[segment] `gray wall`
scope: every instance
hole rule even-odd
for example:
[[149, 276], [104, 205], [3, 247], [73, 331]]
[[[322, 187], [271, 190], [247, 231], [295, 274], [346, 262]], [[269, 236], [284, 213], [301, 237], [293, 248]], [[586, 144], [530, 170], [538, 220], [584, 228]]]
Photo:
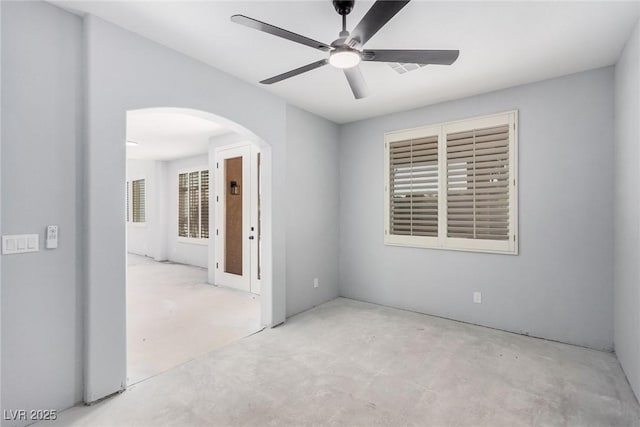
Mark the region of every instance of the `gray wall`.
[[[274, 321], [334, 297], [339, 283], [343, 295], [598, 348], [611, 349], [613, 333], [613, 203], [612, 150], [613, 69], [607, 68], [337, 127], [237, 79], [91, 16], [82, 21], [76, 16], [42, 2], [2, 3], [2, 82], [1, 213], [3, 234], [39, 232], [48, 224], [60, 225], [60, 248], [52, 251], [2, 257], [2, 409], [64, 408], [82, 399], [83, 348], [86, 344], [85, 399], [94, 400], [119, 389], [124, 378], [124, 234], [125, 118], [127, 110], [163, 106], [194, 108], [220, 115], [255, 132], [270, 144], [264, 159], [272, 164], [273, 199], [267, 207], [273, 214], [273, 284], [286, 284], [288, 298], [274, 285], [273, 294], [264, 296], [274, 302]], [[382, 132], [391, 130], [513, 109], [520, 110], [520, 257], [387, 247], [382, 244], [383, 169]], [[621, 358], [631, 380], [637, 356], [631, 351]], [[628, 287], [637, 297], [637, 271], [630, 267]], [[470, 303], [473, 290], [484, 292], [482, 306]], [[638, 60], [633, 67], [619, 66], [618, 75], [633, 76]], [[623, 178], [631, 192], [638, 176], [629, 174]], [[626, 136], [617, 146], [637, 150]], [[336, 254], [338, 217], [340, 229], [340, 263]], [[639, 330], [631, 322], [619, 332]], [[625, 341], [617, 338], [617, 349], [622, 355]], [[320, 288], [313, 289], [312, 278], [320, 277]], [[637, 173], [637, 165], [629, 162], [628, 173]], [[86, 264], [86, 283], [79, 279]], [[625, 342], [637, 343], [637, 335]], [[630, 90], [622, 84], [620, 94]], [[618, 206], [628, 203], [618, 197]]]
[[[81, 45], [82, 23], [80, 18], [45, 3], [23, 3], [3, 2], [2, 7], [2, 156], [2, 234], [40, 233], [40, 252], [18, 255], [3, 256], [2, 283], [2, 409], [24, 409], [65, 408], [80, 400], [82, 393], [82, 329], [81, 316], [82, 294], [78, 278], [80, 248], [76, 241], [81, 225], [77, 200], [80, 143], [82, 116], [81, 86], [82, 82]], [[59, 224], [59, 249], [44, 250], [44, 229], [49, 224]]]
[[265, 197], [265, 230], [263, 243], [272, 251], [265, 251], [263, 291], [261, 297], [262, 324], [272, 325], [284, 321], [286, 310], [285, 292], [286, 280], [286, 183], [286, 102], [254, 86], [100, 19], [90, 15], [84, 21], [87, 68], [86, 82], [87, 146], [86, 200], [87, 212], [87, 228], [85, 254], [87, 298], [85, 304], [87, 320], [85, 327], [85, 400], [91, 402], [124, 388], [126, 364], [125, 345], [125, 227], [121, 217], [124, 206], [125, 146], [123, 142], [126, 134], [125, 120], [127, 111], [144, 108], [165, 107], [189, 108], [213, 114], [230, 130], [256, 138], [263, 146], [265, 165], [271, 166], [265, 174], [265, 187], [273, 197]]
[[[339, 279], [341, 295], [353, 298], [595, 348], [611, 350], [613, 343], [613, 175], [613, 68], [609, 67], [354, 123], [342, 127], [340, 139], [340, 248]], [[510, 110], [519, 109], [519, 256], [514, 256], [383, 246], [383, 132]], [[472, 291], [483, 292], [483, 304], [472, 304]]]
[[[1, 151], [2, 143], [2, 114], [0, 113], [0, 235], [2, 235], [2, 210], [1, 206], [2, 204], [1, 199], [2, 177], [2, 149]], [[0, 2], [0, 99], [2, 99], [2, 26], [2, 2]], [[2, 257], [0, 257], [0, 348], [1, 350], [2, 330], [2, 303], [1, 305], [2, 297]], [[3, 384], [2, 365], [2, 355], [0, 350], [0, 409], [4, 408], [2, 397]], [[0, 106], [0, 111], [1, 113], [1, 104]]]
[[[338, 296], [338, 282], [337, 278], [338, 266], [337, 252], [338, 242], [337, 226], [338, 222], [338, 126], [333, 123], [298, 108], [287, 106], [287, 141], [288, 185], [285, 191], [288, 199], [287, 222], [287, 261], [286, 265], [287, 279], [287, 317], [334, 298]], [[314, 278], [320, 279], [318, 288], [313, 287]]]
[[[3, 409], [65, 408], [80, 400], [93, 401], [123, 388], [125, 376], [125, 238], [124, 203], [126, 111], [161, 106], [190, 108], [215, 114], [232, 130], [261, 145], [264, 164], [264, 189], [271, 197], [264, 197], [264, 241], [272, 250], [264, 254], [263, 273], [274, 285], [261, 294], [263, 315], [274, 325], [284, 320], [286, 313], [301, 311], [337, 295], [337, 202], [334, 197], [337, 187], [336, 151], [337, 127], [308, 113], [287, 111], [286, 101], [201, 63], [92, 16], [81, 18], [43, 2], [2, 2], [2, 88], [2, 122], [12, 124], [2, 128], [2, 233], [43, 232], [47, 223], [60, 225], [60, 248], [54, 251], [3, 257], [2, 284], [2, 339]], [[305, 214], [309, 211], [290, 202], [288, 189], [295, 180], [306, 183], [306, 193], [314, 209], [309, 218], [296, 216], [290, 224], [289, 208]], [[315, 176], [308, 180], [303, 169], [296, 166], [288, 178], [287, 156], [319, 162]], [[299, 233], [301, 223], [309, 225], [309, 231], [321, 244], [292, 241], [293, 249], [287, 249], [287, 236]], [[315, 151], [312, 159], [295, 146], [289, 154], [287, 137], [297, 135], [301, 145]], [[289, 274], [306, 289], [298, 294], [296, 284], [287, 288], [295, 296], [288, 310], [285, 295]], [[304, 125], [317, 129], [318, 135], [299, 137]], [[320, 277], [320, 287], [314, 290], [310, 279]], [[325, 170], [331, 174], [329, 188], [325, 187]], [[320, 232], [316, 223], [334, 227]], [[286, 264], [297, 265], [288, 273]]]
[[614, 202], [615, 220], [614, 224], [615, 294], [615, 351], [637, 396], [640, 397], [640, 215], [640, 31], [640, 22], [631, 36], [615, 69], [615, 154], [614, 159], [615, 169], [615, 197]]

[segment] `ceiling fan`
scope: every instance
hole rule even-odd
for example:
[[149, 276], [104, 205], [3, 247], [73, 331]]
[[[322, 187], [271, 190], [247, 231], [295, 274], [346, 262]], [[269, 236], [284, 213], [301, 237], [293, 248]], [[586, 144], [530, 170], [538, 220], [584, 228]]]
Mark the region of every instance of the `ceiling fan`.
[[368, 94], [367, 86], [359, 66], [360, 61], [404, 63], [413, 63], [421, 65], [433, 64], [450, 65], [458, 59], [459, 50], [378, 50], [362, 49], [368, 40], [372, 37], [410, 1], [379, 0], [375, 2], [351, 33], [346, 28], [346, 17], [353, 10], [354, 0], [333, 0], [334, 9], [342, 16], [342, 29], [337, 38], [329, 45], [275, 26], [238, 14], [231, 17], [233, 22], [329, 53], [329, 57], [261, 81], [262, 84], [272, 84], [318, 68], [328, 64], [343, 70], [347, 80], [356, 99], [364, 98]]

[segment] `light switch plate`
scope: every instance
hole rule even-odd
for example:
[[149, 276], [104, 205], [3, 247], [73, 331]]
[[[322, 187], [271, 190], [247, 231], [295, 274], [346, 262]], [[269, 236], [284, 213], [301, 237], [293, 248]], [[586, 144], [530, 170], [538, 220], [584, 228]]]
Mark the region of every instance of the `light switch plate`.
[[11, 254], [18, 254], [32, 252], [39, 252], [39, 234], [26, 234], [24, 235], [8, 235], [2, 236], [2, 254], [6, 255]]
[[48, 249], [54, 249], [58, 247], [58, 226], [56, 225], [49, 225], [48, 227], [47, 225], [46, 236], [45, 247]]

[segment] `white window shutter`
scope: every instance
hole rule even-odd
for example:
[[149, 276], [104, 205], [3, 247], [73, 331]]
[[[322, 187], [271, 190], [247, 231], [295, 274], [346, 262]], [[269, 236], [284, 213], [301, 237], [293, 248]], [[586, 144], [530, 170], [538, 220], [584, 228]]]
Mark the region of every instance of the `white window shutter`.
[[202, 170], [178, 174], [178, 237], [192, 239], [209, 239], [209, 170]]
[[189, 173], [189, 238], [200, 238], [199, 227], [200, 202], [199, 193], [199, 171]]
[[446, 134], [447, 162], [447, 237], [455, 237], [471, 239], [509, 240], [509, 125], [499, 126]]
[[421, 138], [397, 141], [390, 143], [389, 150], [390, 167], [389, 176], [390, 232], [395, 235], [426, 236], [437, 236], [438, 232], [438, 135]]
[[516, 186], [517, 162], [517, 111], [503, 113], [412, 129], [385, 133], [385, 244], [392, 245], [512, 254], [517, 254], [517, 190]]
[[200, 206], [201, 216], [201, 238], [209, 238], [209, 171], [204, 169], [201, 173], [201, 201]]
[[132, 222], [137, 223], [142, 223], [146, 221], [145, 202], [145, 179], [141, 179], [137, 180], [132, 180]]
[[189, 220], [188, 209], [189, 192], [188, 173], [181, 173], [178, 177], [178, 237], [188, 237], [189, 224], [188, 223]]

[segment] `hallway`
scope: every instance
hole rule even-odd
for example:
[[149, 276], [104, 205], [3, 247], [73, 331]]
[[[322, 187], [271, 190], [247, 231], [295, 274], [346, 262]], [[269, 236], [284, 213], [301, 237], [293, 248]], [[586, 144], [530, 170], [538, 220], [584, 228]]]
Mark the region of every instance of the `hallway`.
[[181, 264], [158, 262], [146, 257], [128, 254], [127, 310], [127, 384], [130, 385], [158, 374], [260, 330], [260, 311], [259, 296], [206, 284], [207, 273], [206, 269]]

